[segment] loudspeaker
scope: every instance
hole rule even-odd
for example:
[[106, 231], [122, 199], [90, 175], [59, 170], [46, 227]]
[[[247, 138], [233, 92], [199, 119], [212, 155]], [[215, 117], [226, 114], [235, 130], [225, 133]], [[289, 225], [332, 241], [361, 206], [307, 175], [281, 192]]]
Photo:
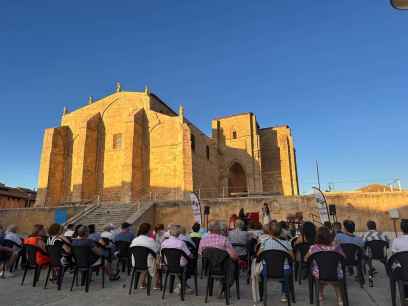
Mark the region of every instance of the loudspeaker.
[[204, 213], [205, 215], [209, 215], [210, 213], [210, 207], [208, 206], [204, 206]]
[[332, 204], [330, 205], [329, 206], [329, 213], [331, 216], [335, 216], [336, 214], [336, 205]]

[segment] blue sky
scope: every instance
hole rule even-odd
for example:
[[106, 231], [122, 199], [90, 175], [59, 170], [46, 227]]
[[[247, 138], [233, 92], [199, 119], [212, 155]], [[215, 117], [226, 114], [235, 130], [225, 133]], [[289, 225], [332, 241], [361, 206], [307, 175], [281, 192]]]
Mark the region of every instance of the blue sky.
[[407, 142], [408, 88], [408, 35], [408, 12], [392, 10], [387, 0], [294, 1], [207, 1], [19, 1], [5, 0], [0, 2], [0, 181], [13, 186], [36, 187], [43, 130], [58, 125], [63, 107], [73, 110], [86, 104], [88, 95], [100, 98], [113, 92], [115, 81], [120, 81], [125, 90], [141, 91], [146, 85], [176, 110], [181, 103], [185, 106], [186, 116], [209, 134], [211, 118], [234, 113], [253, 111], [262, 127], [288, 123], [293, 130], [298, 159], [298, 168], [302, 190], [307, 191], [315, 181], [315, 160], [319, 159], [322, 185], [334, 182], [337, 189], [349, 189], [377, 181], [385, 183], [398, 176], [408, 188]]

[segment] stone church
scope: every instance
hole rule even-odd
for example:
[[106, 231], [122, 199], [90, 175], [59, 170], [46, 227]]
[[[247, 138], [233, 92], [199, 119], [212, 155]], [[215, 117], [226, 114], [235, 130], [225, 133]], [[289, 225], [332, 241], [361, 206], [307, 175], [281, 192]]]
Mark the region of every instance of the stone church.
[[212, 134], [210, 138], [184, 116], [184, 107], [180, 106], [178, 113], [146, 88], [144, 92], [133, 92], [123, 91], [118, 83], [116, 92], [97, 101], [89, 100], [87, 105], [69, 113], [65, 108], [59, 127], [46, 129], [44, 134], [41, 157], [36, 206], [55, 206], [67, 203], [80, 203], [111, 202], [126, 203], [145, 199], [160, 200], [185, 198], [188, 192], [195, 191], [203, 198], [235, 196], [246, 194], [264, 194], [297, 195], [299, 191], [295, 151], [290, 128], [285, 125], [261, 129], [253, 113], [244, 113], [212, 119]]

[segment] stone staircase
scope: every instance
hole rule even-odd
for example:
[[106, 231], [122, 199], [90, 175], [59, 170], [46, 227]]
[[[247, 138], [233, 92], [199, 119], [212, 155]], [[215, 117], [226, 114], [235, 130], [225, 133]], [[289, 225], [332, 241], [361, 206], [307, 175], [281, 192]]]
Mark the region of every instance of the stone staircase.
[[141, 206], [137, 203], [122, 204], [116, 203], [115, 204], [103, 204], [97, 205], [84, 214], [81, 215], [73, 219], [70, 223], [69, 221], [66, 223], [80, 224], [84, 225], [95, 224], [96, 230], [101, 231], [103, 230], [104, 226], [111, 223], [119, 227], [121, 224], [129, 219], [129, 217], [137, 213]]

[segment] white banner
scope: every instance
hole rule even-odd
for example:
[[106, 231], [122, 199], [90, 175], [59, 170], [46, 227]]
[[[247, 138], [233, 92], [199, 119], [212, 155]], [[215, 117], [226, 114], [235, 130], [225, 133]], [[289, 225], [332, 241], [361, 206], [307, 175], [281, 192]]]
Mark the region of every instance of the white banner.
[[192, 208], [194, 220], [201, 225], [202, 223], [201, 209], [201, 205], [199, 199], [196, 194], [196, 193], [192, 192], [194, 193], [190, 193], [190, 196]]
[[316, 202], [316, 206], [317, 206], [320, 217], [321, 223], [324, 224], [324, 222], [330, 222], [326, 200], [323, 194], [319, 188], [313, 187], [313, 194], [315, 198]]

